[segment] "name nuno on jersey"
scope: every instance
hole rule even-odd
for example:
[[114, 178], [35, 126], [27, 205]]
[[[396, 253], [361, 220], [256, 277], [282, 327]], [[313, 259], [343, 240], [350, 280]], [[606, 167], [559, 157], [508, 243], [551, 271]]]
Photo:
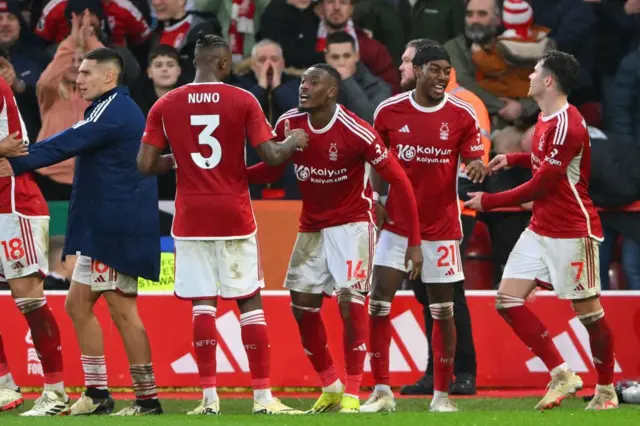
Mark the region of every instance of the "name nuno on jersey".
[[220, 94], [216, 92], [212, 93], [188, 93], [188, 104], [211, 103], [218, 103], [220, 100]]

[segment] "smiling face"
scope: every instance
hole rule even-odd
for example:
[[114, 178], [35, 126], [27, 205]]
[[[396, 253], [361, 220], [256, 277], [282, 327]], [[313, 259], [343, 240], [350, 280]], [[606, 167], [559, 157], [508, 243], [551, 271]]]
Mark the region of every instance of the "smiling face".
[[451, 70], [451, 65], [449, 61], [445, 60], [437, 60], [428, 62], [422, 66], [414, 66], [413, 69], [417, 84], [417, 90], [424, 94], [428, 99], [436, 102], [442, 99], [445, 93], [446, 88], [449, 83]]
[[309, 112], [322, 108], [328, 103], [335, 99], [337, 92], [336, 84], [334, 78], [326, 71], [322, 69], [311, 67], [302, 74], [299, 90], [299, 104], [298, 108], [300, 111]]
[[13, 46], [14, 43], [18, 40], [20, 33], [20, 24], [16, 16], [10, 13], [6, 12], [2, 12], [0, 15], [0, 47], [7, 49]]

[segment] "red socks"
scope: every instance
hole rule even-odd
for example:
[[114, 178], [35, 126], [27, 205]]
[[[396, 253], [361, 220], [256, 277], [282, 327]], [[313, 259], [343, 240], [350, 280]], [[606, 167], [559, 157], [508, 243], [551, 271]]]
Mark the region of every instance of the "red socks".
[[32, 336], [35, 348], [41, 360], [44, 376], [44, 384], [55, 384], [63, 381], [63, 366], [61, 340], [57, 323], [49, 307], [46, 303], [46, 298], [22, 298], [14, 299], [17, 305], [27, 320]]
[[254, 390], [270, 389], [270, 351], [266, 323], [262, 309], [258, 309], [253, 311], [241, 314], [240, 320], [242, 340], [247, 354], [252, 380], [252, 386]]
[[365, 296], [355, 292], [349, 292], [350, 299], [348, 312], [348, 316], [345, 316], [341, 308], [344, 329], [343, 336], [343, 345], [345, 361], [345, 388], [344, 393], [348, 395], [358, 396], [362, 379], [367, 350], [366, 345], [367, 332], [366, 325], [366, 313], [364, 308]]
[[609, 385], [613, 383], [614, 370], [615, 362], [613, 338], [611, 330], [604, 316], [604, 310], [600, 309], [598, 312], [577, 316], [586, 328], [589, 334], [591, 350], [594, 364], [597, 374], [597, 385]]
[[534, 313], [530, 311], [528, 307], [524, 305], [524, 299], [498, 293], [496, 302], [496, 306], [499, 314], [504, 318], [524, 344], [537, 356], [541, 359], [549, 371], [564, 363], [563, 359], [552, 340], [547, 329]]
[[301, 318], [298, 322], [302, 343], [305, 352], [319, 376], [323, 387], [327, 387], [332, 384], [338, 379], [330, 352], [328, 347], [326, 331], [318, 308], [301, 308], [294, 305], [294, 309], [301, 311]]
[[10, 371], [5, 354], [3, 341], [2, 334], [0, 334], [0, 377], [2, 377], [10, 373]]
[[454, 361], [456, 346], [456, 330], [453, 315], [453, 302], [430, 304], [429, 306], [434, 323], [432, 334], [432, 339], [434, 362], [434, 391], [448, 393], [453, 373]]
[[200, 380], [201, 388], [206, 389], [216, 387], [216, 360], [217, 340], [216, 317], [216, 308], [212, 306], [203, 305], [193, 306], [193, 342], [195, 354]]
[[390, 385], [389, 376], [389, 350], [391, 342], [392, 327], [389, 315], [391, 308], [391, 302], [370, 300], [368, 309], [369, 311], [369, 350], [372, 374], [375, 385]]

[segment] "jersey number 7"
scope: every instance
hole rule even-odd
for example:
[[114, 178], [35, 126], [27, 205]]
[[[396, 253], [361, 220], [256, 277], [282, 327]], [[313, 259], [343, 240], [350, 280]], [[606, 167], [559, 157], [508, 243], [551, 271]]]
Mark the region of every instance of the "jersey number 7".
[[220, 124], [220, 119], [219, 115], [195, 115], [190, 117], [190, 124], [193, 126], [205, 126], [205, 127], [198, 136], [198, 144], [210, 147], [212, 152], [209, 157], [205, 157], [199, 152], [190, 154], [193, 160], [197, 166], [203, 169], [212, 169], [216, 167], [221, 160], [222, 151], [220, 143], [213, 135], [213, 133]]

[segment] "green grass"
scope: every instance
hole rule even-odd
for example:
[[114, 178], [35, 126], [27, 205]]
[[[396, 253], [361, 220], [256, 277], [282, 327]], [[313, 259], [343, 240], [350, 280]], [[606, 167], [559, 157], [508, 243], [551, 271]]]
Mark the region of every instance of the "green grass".
[[[428, 422], [439, 422], [438, 426], [451, 425], [469, 426], [482, 425], [553, 425], [572, 426], [637, 424], [640, 419], [640, 406], [622, 405], [620, 409], [606, 412], [586, 412], [584, 408], [586, 404], [580, 397], [566, 400], [561, 407], [542, 413], [533, 410], [537, 398], [486, 398], [458, 399], [457, 403], [462, 412], [433, 414], [427, 411], [428, 399], [399, 399], [396, 414], [367, 414], [343, 415], [335, 413], [297, 416], [251, 416], [252, 401], [248, 399], [227, 399], [223, 397], [221, 405], [222, 415], [214, 418], [187, 416], [183, 414], [197, 405], [197, 401], [189, 400], [162, 400], [166, 415], [161, 416], [129, 418], [99, 416], [91, 417], [24, 418], [17, 416], [17, 410], [0, 414], [0, 426], [26, 425], [33, 426], [62, 424], [84, 426], [129, 424], [139, 426], [149, 426], [206, 424], [231, 425], [325, 426], [366, 425], [401, 426], [418, 425]], [[314, 401], [310, 399], [291, 399], [284, 398], [283, 402], [297, 409], [308, 409]], [[127, 401], [117, 401], [116, 406], [117, 410], [125, 406]], [[28, 401], [20, 410], [24, 410], [32, 405], [32, 401]]]

